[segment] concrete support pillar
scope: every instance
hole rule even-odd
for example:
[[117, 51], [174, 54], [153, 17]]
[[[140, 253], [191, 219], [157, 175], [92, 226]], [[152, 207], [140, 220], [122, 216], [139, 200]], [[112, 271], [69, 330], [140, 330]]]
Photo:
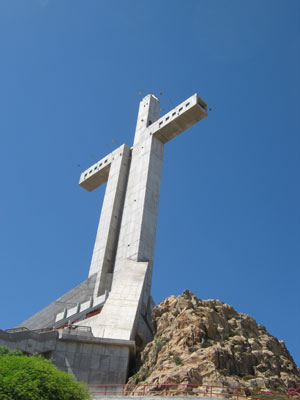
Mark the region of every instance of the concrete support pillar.
[[94, 296], [97, 297], [105, 293], [105, 290], [110, 291], [111, 287], [112, 276], [115, 257], [123, 208], [130, 162], [130, 148], [124, 144], [120, 148], [113, 152], [105, 194], [95, 244], [91, 262], [89, 276], [97, 273]]

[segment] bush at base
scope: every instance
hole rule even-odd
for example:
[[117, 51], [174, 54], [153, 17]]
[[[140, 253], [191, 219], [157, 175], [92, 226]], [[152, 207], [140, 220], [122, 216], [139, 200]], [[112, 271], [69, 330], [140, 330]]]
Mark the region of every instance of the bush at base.
[[87, 388], [84, 384], [78, 382], [70, 375], [57, 369], [50, 361], [45, 359], [41, 355], [33, 356], [29, 356], [23, 355], [19, 350], [11, 351], [4, 347], [0, 347], [0, 400], [80, 400], [89, 399]]

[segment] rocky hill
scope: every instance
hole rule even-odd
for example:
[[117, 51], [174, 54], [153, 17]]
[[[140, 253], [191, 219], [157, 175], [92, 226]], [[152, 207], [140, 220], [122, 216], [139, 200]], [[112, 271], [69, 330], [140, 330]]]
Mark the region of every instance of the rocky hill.
[[265, 389], [273, 391], [286, 391], [289, 387], [300, 387], [300, 372], [288, 351], [283, 341], [277, 339], [267, 332], [264, 326], [258, 325], [254, 319], [245, 314], [240, 314], [231, 306], [216, 300], [201, 300], [186, 289], [180, 297], [170, 296], [154, 309], [153, 314], [154, 340], [148, 344], [138, 358], [138, 370], [129, 380], [130, 386], [140, 383], [155, 385], [162, 384], [187, 384], [250, 387]]

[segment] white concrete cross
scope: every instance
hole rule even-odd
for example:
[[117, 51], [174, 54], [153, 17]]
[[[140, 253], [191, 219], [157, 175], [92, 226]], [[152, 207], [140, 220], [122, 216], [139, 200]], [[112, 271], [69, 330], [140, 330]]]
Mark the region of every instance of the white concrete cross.
[[97, 330], [97, 336], [107, 337], [130, 338], [122, 333], [123, 325], [117, 331], [116, 322], [107, 324], [115, 329], [109, 329], [103, 321], [108, 318], [112, 318], [112, 314], [123, 304], [131, 293], [136, 292], [133, 296], [138, 303], [142, 313], [146, 313], [149, 307], [155, 239], [164, 144], [178, 135], [192, 125], [207, 116], [207, 105], [196, 93], [159, 119], [160, 107], [159, 100], [151, 94], [145, 97], [140, 103], [133, 147], [129, 148], [126, 144], [118, 148], [82, 173], [79, 184], [90, 192], [107, 182], [106, 190], [92, 258], [89, 276], [97, 274], [94, 298], [98, 298], [108, 292], [111, 305], [106, 307], [107, 315], [102, 317], [101, 325], [106, 327]]
[[[51, 352], [51, 356], [58, 367], [73, 374], [78, 379], [94, 385], [103, 384], [124, 384], [127, 379], [130, 361], [134, 362], [136, 348], [140, 349], [153, 338], [151, 319], [152, 300], [150, 295], [155, 239], [164, 144], [207, 115], [207, 104], [196, 94], [192, 96], [159, 119], [160, 106], [157, 98], [150, 94], [143, 99], [140, 104], [134, 142], [131, 148], [125, 145], [118, 148], [81, 174], [80, 185], [90, 191], [107, 182], [106, 190], [88, 278], [56, 300], [20, 324], [19, 327], [28, 327], [28, 331], [5, 335], [5, 343], [26, 348], [30, 352]], [[30, 330], [55, 327], [58, 331], [39, 334]]]

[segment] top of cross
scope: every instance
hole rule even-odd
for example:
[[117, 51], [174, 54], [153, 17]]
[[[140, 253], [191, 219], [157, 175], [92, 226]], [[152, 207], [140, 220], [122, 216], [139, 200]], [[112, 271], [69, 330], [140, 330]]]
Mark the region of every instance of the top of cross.
[[[207, 116], [208, 112], [208, 108], [206, 102], [196, 93], [177, 106], [160, 118], [159, 119], [160, 109], [160, 104], [158, 98], [151, 94], [144, 97], [140, 103], [136, 129], [134, 142], [134, 146], [150, 135], [154, 135], [159, 140], [163, 143], [166, 143], [200, 120]], [[121, 150], [117, 149], [93, 165], [81, 174], [79, 184], [90, 192], [107, 181], [111, 162]]]

